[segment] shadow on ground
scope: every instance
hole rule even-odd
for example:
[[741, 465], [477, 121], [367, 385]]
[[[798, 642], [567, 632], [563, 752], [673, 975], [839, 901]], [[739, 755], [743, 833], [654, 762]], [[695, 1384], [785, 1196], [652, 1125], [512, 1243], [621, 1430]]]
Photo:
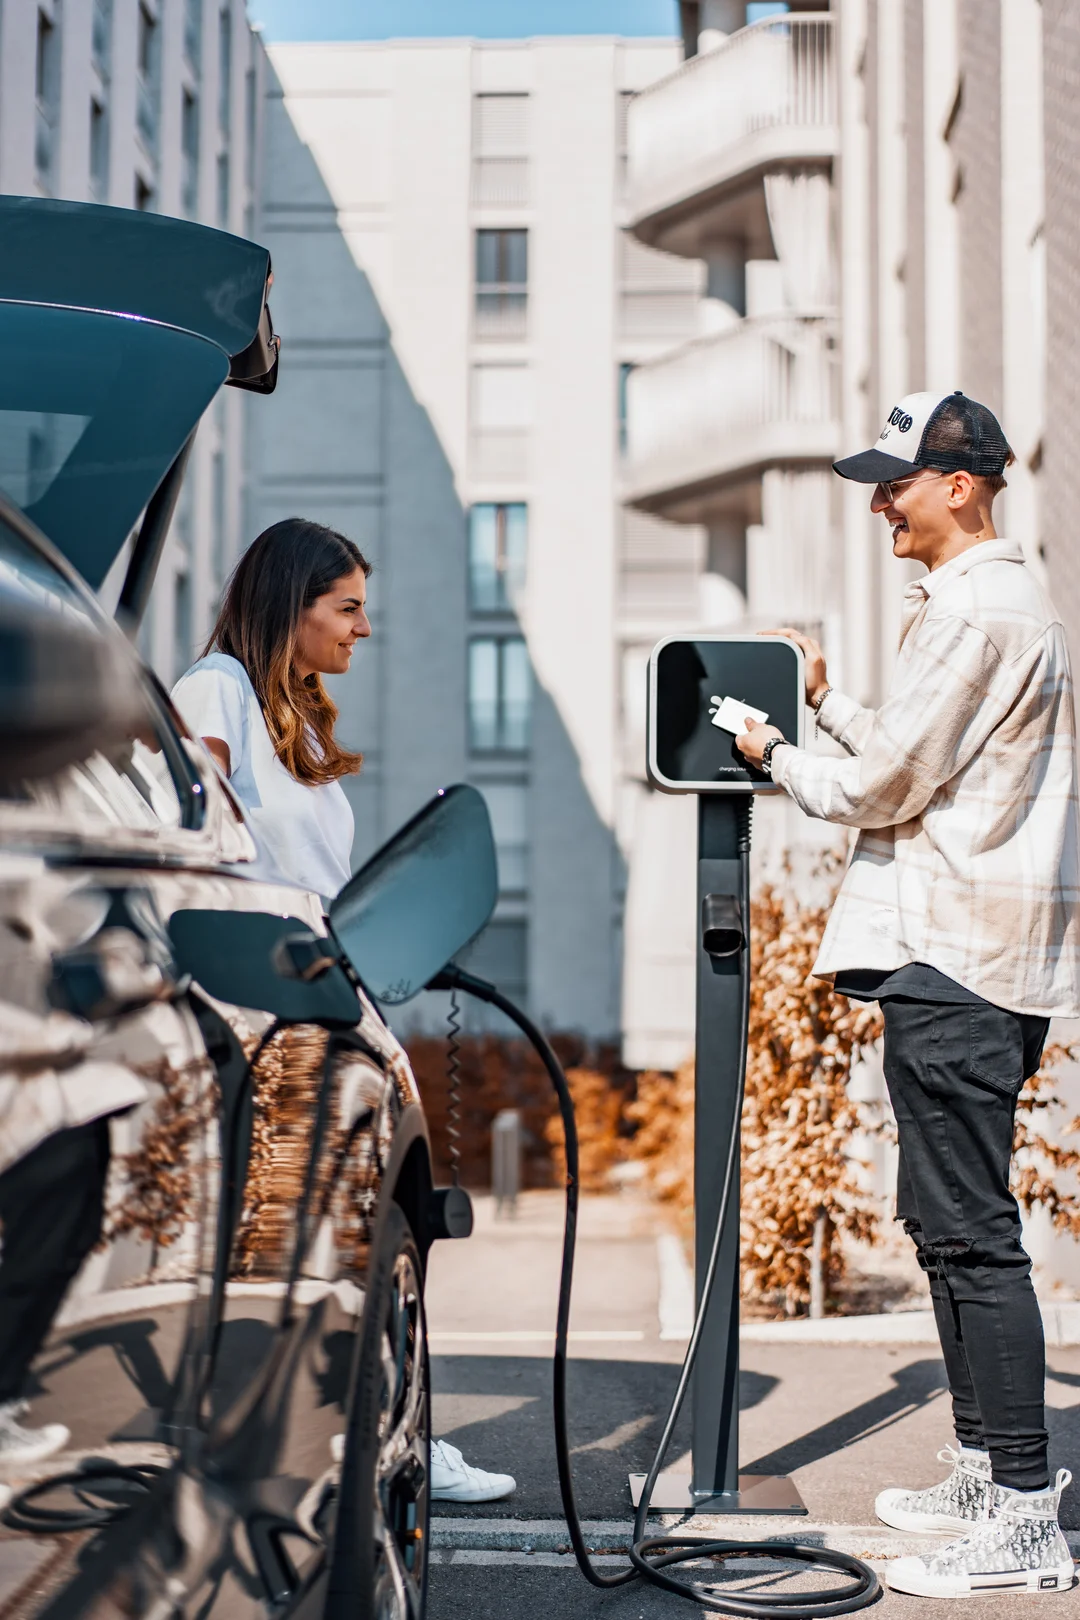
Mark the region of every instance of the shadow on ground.
[[[434, 1434], [461, 1448], [468, 1460], [485, 1468], [513, 1473], [519, 1489], [509, 1502], [463, 1507], [440, 1503], [437, 1511], [467, 1517], [485, 1516], [531, 1518], [561, 1517], [553, 1438], [551, 1362], [535, 1357], [437, 1356], [433, 1358]], [[630, 1510], [627, 1474], [646, 1470], [652, 1458], [678, 1379], [679, 1368], [669, 1363], [589, 1359], [571, 1363], [568, 1384], [574, 1475], [580, 1512], [590, 1518], [625, 1517]], [[772, 1376], [744, 1370], [740, 1379], [740, 1409], [747, 1410], [765, 1399], [778, 1381]], [[671, 1449], [672, 1462], [690, 1446], [689, 1412], [684, 1410]]]

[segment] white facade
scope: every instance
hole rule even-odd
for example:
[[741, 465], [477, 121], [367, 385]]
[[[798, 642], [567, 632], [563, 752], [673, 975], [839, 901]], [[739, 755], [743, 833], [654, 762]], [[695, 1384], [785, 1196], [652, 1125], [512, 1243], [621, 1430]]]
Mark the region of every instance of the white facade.
[[[680, 56], [676, 44], [578, 38], [500, 44], [442, 41], [274, 46], [263, 233], [276, 267], [274, 315], [283, 335], [281, 388], [273, 404], [272, 444], [252, 486], [260, 523], [298, 507], [339, 523], [374, 557], [370, 597], [375, 638], [338, 702], [367, 763], [353, 793], [360, 856], [449, 775], [465, 775], [489, 794], [505, 890], [479, 961], [521, 995], [548, 1027], [617, 1038], [622, 1023], [622, 925], [627, 861], [622, 819], [628, 738], [640, 761], [639, 692], [623, 690], [623, 633], [646, 638], [699, 617], [704, 532], [622, 512], [621, 417], [627, 371], [700, 331], [703, 272], [695, 262], [652, 251], [627, 234], [625, 115], [630, 96], [674, 68]], [[502, 585], [496, 588], [489, 557], [502, 546]], [[514, 703], [532, 712], [519, 734]]]
[[[247, 236], [253, 232], [265, 56], [248, 23], [243, 0], [5, 0], [0, 9], [0, 192], [46, 196], [172, 213]], [[222, 582], [243, 545], [244, 401], [235, 390], [224, 390], [199, 428], [184, 490], [143, 633], [143, 650], [168, 683], [197, 656], [215, 612]]]
[[[622, 837], [629, 859], [623, 1038], [624, 1059], [631, 1067], [671, 1067], [690, 1053], [694, 1035], [696, 836], [693, 803], [661, 796], [645, 785], [642, 692], [648, 648], [662, 629], [742, 631], [792, 623], [823, 639], [837, 681], [847, 678], [859, 645], [850, 646], [844, 611], [840, 497], [829, 467], [841, 448], [837, 210], [834, 168], [840, 144], [834, 17], [825, 11], [766, 17], [747, 26], [747, 6], [730, 0], [705, 0], [687, 44], [697, 52], [633, 100], [628, 122], [630, 224], [637, 239], [704, 267], [702, 332], [639, 367], [629, 382], [628, 447], [622, 488], [631, 521], [667, 520], [653, 533], [662, 552], [677, 534], [701, 536], [699, 593], [672, 624], [662, 624], [655, 610], [620, 628], [625, 692], [637, 696], [637, 725], [627, 727], [621, 812]], [[835, 841], [828, 830], [812, 828], [786, 803], [760, 802], [758, 812], [759, 870], [782, 851], [802, 844], [810, 852]]]

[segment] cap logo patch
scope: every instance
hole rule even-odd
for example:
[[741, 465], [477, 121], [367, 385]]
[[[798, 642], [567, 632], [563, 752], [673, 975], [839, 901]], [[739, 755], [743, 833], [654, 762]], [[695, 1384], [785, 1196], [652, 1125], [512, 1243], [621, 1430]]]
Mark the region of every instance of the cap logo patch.
[[893, 408], [888, 419], [890, 424], [897, 427], [902, 434], [909, 431], [913, 424], [912, 415], [902, 412], [898, 406]]

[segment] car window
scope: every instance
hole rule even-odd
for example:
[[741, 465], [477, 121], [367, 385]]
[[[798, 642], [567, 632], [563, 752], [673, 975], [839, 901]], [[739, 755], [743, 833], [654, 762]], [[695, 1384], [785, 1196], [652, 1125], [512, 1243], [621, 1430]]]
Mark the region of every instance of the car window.
[[[145, 836], [166, 828], [196, 828], [201, 825], [204, 799], [194, 762], [176, 734], [155, 691], [151, 677], [145, 674], [147, 718], [143, 730], [107, 753], [99, 750], [50, 776], [0, 791], [7, 837], [24, 826], [40, 835], [91, 837], [98, 833], [123, 829]], [[0, 578], [5, 590], [60, 614], [61, 620], [74, 618], [103, 634], [115, 633], [78, 586], [0, 515]]]

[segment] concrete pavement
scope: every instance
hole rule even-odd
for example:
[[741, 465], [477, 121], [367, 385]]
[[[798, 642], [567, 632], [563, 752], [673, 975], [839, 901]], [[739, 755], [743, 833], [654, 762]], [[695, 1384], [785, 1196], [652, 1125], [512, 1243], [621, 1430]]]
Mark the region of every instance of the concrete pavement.
[[[533, 1194], [523, 1200], [518, 1221], [496, 1222], [489, 1203], [478, 1200], [477, 1230], [468, 1243], [439, 1245], [433, 1255], [427, 1302], [433, 1349], [434, 1428], [480, 1465], [514, 1473], [520, 1486], [510, 1502], [469, 1508], [440, 1505], [434, 1527], [429, 1620], [500, 1620], [511, 1615], [646, 1617], [707, 1612], [638, 1582], [622, 1591], [602, 1594], [586, 1585], [566, 1553], [551, 1434], [549, 1335], [554, 1317], [560, 1226], [559, 1198]], [[924, 1485], [941, 1475], [935, 1452], [952, 1439], [943, 1368], [934, 1348], [923, 1344], [808, 1344], [795, 1332], [785, 1342], [743, 1342], [740, 1393], [741, 1459], [747, 1472], [792, 1474], [810, 1513], [802, 1520], [666, 1519], [656, 1527], [751, 1539], [796, 1534], [881, 1560], [915, 1548], [873, 1519], [873, 1498], [885, 1483]], [[648, 1467], [675, 1383], [684, 1345], [660, 1339], [656, 1211], [630, 1197], [585, 1200], [579, 1242], [570, 1402], [578, 1501], [599, 1547], [619, 1548], [632, 1520], [626, 1476]], [[1080, 1459], [1080, 1347], [1052, 1347], [1047, 1392], [1053, 1468]], [[932, 1613], [1009, 1618], [1030, 1612], [1022, 1597], [935, 1604]], [[875, 1612], [895, 1619], [926, 1610], [926, 1601], [889, 1594]], [[1064, 1523], [1080, 1530], [1080, 1505], [1073, 1490], [1066, 1494]], [[685, 1454], [689, 1438], [682, 1422], [671, 1461]]]

